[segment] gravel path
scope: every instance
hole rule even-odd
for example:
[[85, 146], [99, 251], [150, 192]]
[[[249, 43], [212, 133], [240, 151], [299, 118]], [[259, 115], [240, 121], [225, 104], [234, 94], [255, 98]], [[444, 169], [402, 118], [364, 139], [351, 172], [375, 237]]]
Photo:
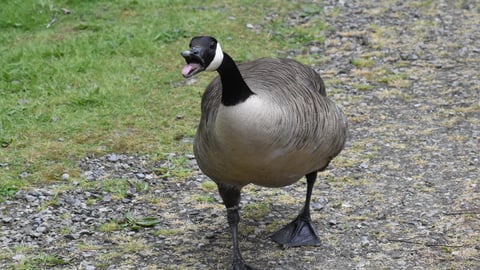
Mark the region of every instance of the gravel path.
[[[241, 245], [245, 259], [260, 269], [480, 269], [480, 173], [479, 169], [480, 97], [480, 5], [477, 0], [449, 1], [445, 0], [433, 1], [341, 1], [325, 0], [324, 9], [328, 25], [325, 46], [312, 45], [292, 54], [315, 53], [323, 57], [315, 67], [325, 78], [330, 95], [344, 108], [350, 120], [350, 140], [347, 147], [327, 171], [321, 174], [313, 196], [313, 217], [323, 246], [281, 249], [267, 237], [296, 215], [304, 199], [305, 182], [281, 189], [269, 189], [252, 186], [246, 188], [242, 201]], [[41, 268], [88, 269], [224, 269], [230, 261], [230, 240], [224, 210], [215, 191], [211, 191], [206, 177], [199, 172], [184, 181], [173, 181], [163, 174], [172, 164], [168, 161], [154, 162], [147, 156], [112, 154], [102, 157], [88, 157], [78, 162], [83, 176], [93, 188], [84, 185], [66, 189], [51, 186], [20, 192], [14, 197], [0, 204], [0, 268], [31, 268], [24, 262], [34, 263]], [[298, 19], [292, 10], [292, 21], [308, 22], [308, 18]], [[147, 224], [150, 220], [141, 217], [155, 217], [157, 224]], [[192, 158], [188, 155], [192, 169], [198, 171]]]

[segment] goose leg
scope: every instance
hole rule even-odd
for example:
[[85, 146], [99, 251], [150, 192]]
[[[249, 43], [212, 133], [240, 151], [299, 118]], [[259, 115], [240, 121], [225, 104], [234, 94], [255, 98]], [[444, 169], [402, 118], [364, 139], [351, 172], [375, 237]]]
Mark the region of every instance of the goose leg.
[[240, 190], [236, 188], [229, 187], [219, 184], [218, 186], [219, 192], [222, 198], [227, 209], [227, 218], [231, 232], [233, 244], [233, 261], [230, 270], [253, 270], [253, 268], [246, 264], [241, 255], [238, 242], [238, 224], [240, 220], [239, 210], [240, 194]]
[[286, 247], [291, 247], [309, 245], [313, 245], [315, 246], [320, 244], [320, 240], [315, 229], [312, 224], [310, 212], [310, 204], [311, 196], [314, 184], [317, 176], [317, 172], [313, 172], [306, 175], [307, 183], [307, 190], [305, 204], [299, 215], [290, 223], [272, 235], [272, 239], [276, 242]]

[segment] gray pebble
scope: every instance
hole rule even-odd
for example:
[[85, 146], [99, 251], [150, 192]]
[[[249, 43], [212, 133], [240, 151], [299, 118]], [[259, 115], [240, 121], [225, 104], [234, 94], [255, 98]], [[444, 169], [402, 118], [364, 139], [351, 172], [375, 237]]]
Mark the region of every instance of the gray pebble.
[[68, 180], [69, 180], [70, 176], [68, 173], [65, 173], [61, 175], [61, 180], [65, 181]]
[[115, 154], [109, 154], [111, 155], [107, 155], [107, 160], [111, 162], [117, 162], [119, 159], [117, 155]]
[[17, 254], [13, 256], [12, 259], [16, 261], [20, 261], [26, 258], [27, 257], [23, 254]]
[[40, 233], [44, 233], [48, 231], [48, 228], [45, 226], [41, 226], [36, 228], [36, 232]]
[[361, 239], [361, 246], [364, 247], [370, 245], [370, 241], [368, 237], [369, 236], [362, 236]]
[[2, 217], [2, 222], [6, 223], [10, 223], [13, 219], [12, 217]]

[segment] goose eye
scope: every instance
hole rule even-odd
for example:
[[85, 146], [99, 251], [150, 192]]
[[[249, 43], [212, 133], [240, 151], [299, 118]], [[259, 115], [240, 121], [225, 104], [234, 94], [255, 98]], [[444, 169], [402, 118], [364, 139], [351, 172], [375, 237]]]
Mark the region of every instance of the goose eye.
[[210, 43], [210, 49], [215, 49], [215, 45], [217, 44], [213, 43]]

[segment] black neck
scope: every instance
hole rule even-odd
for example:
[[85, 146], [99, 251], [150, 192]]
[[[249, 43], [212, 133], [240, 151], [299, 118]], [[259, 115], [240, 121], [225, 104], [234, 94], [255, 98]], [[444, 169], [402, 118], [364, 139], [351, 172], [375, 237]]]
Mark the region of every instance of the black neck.
[[237, 66], [233, 60], [228, 54], [224, 53], [223, 61], [217, 71], [220, 75], [221, 80], [222, 84], [222, 97], [221, 101], [223, 105], [227, 106], [231, 106], [236, 105], [243, 102], [250, 96], [254, 94], [248, 86], [242, 77], [240, 72]]

